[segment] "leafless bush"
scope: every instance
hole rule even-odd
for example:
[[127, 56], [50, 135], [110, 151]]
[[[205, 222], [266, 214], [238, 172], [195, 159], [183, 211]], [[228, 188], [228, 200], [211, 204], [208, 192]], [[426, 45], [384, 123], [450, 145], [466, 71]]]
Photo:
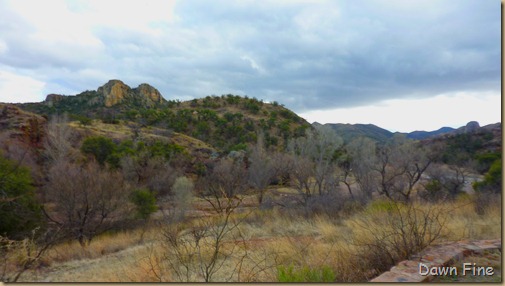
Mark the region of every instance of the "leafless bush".
[[114, 226], [115, 223], [125, 218], [127, 211], [127, 200], [129, 193], [129, 187], [119, 172], [100, 168], [99, 164], [92, 162], [83, 166], [59, 161], [51, 168], [48, 175], [49, 181], [45, 188], [50, 207], [43, 210], [48, 219], [70, 235], [78, 240], [82, 246], [90, 243], [94, 236]]
[[354, 228], [353, 243], [362, 251], [358, 254], [363, 260], [363, 264], [364, 269], [373, 270], [377, 273], [381, 273], [402, 260], [408, 259], [443, 236], [443, 230], [446, 226], [447, 210], [437, 206], [425, 205], [405, 204], [393, 201], [380, 201], [372, 203], [363, 215], [353, 220]]
[[175, 180], [173, 188], [173, 201], [175, 212], [174, 216], [175, 221], [179, 221], [183, 220], [186, 212], [186, 210], [190, 208], [191, 200], [193, 196], [193, 190], [194, 186], [193, 182], [189, 179], [185, 177], [180, 177]]
[[59, 241], [61, 233], [59, 229], [51, 229], [47, 230], [43, 233], [39, 233], [40, 229], [38, 228], [32, 231], [31, 235], [22, 240], [11, 240], [6, 237], [0, 236], [0, 282], [17, 282], [23, 273], [38, 266], [41, 260], [47, 252], [55, 243]]
[[147, 152], [143, 152], [133, 157], [129, 156], [123, 157], [120, 162], [122, 172], [126, 180], [137, 187], [147, 187], [158, 196], [166, 196], [171, 194], [172, 187], [177, 177], [178, 172], [170, 166], [170, 164], [160, 157], [151, 158]]
[[199, 178], [196, 185], [196, 192], [199, 197], [209, 202], [213, 209], [218, 212], [222, 212], [226, 207], [226, 205], [222, 205], [230, 198], [232, 198], [244, 192], [247, 186], [247, 172], [242, 160], [221, 159], [207, 175]]
[[242, 219], [233, 217], [235, 212], [242, 202], [237, 196], [228, 197], [224, 191], [220, 198], [222, 207], [213, 217], [196, 219], [188, 228], [184, 229], [178, 223], [169, 223], [163, 227], [163, 238], [162, 242], [164, 251], [156, 260], [158, 265], [151, 268], [160, 281], [164, 281], [168, 276], [165, 272], [169, 272], [179, 281], [200, 281], [211, 282], [217, 279], [221, 281], [229, 281], [238, 276], [241, 271], [241, 267], [246, 255], [244, 248], [245, 241], [239, 228]]

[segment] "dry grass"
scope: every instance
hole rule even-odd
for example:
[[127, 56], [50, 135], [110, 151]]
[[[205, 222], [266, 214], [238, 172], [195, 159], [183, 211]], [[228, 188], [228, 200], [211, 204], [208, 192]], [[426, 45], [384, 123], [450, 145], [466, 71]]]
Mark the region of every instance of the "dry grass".
[[[363, 269], [360, 247], [352, 242], [357, 236], [364, 240], [371, 235], [352, 222], [357, 218], [363, 218], [365, 213], [359, 212], [346, 219], [337, 220], [323, 216], [318, 216], [308, 219], [301, 216], [287, 216], [285, 212], [278, 210], [263, 210], [255, 209], [248, 213], [236, 214], [233, 219], [242, 220], [240, 227], [240, 238], [234, 235], [227, 238], [223, 246], [223, 251], [229, 251], [234, 247], [234, 255], [229, 257], [214, 277], [214, 281], [226, 281], [230, 272], [235, 271], [232, 281], [254, 282], [263, 281], [276, 281], [277, 265], [288, 265], [316, 267], [329, 266], [336, 272], [339, 281], [365, 281], [380, 273], [369, 269]], [[24, 275], [24, 281], [79, 281], [134, 282], [179, 281], [166, 263], [167, 250], [160, 242], [160, 229], [152, 228], [145, 234], [145, 243], [139, 244], [140, 231], [126, 231], [97, 237], [87, 249], [82, 249], [78, 243], [71, 242], [56, 246], [45, 259], [47, 267]], [[443, 208], [446, 213], [446, 219], [441, 240], [482, 239], [498, 238], [501, 234], [501, 210], [499, 202], [488, 207], [486, 213], [480, 216], [476, 214], [472, 199], [468, 197], [462, 197], [453, 202], [433, 205], [415, 204], [420, 208]], [[202, 277], [194, 270], [188, 280], [201, 281]], [[183, 224], [185, 229], [199, 224], [198, 219]], [[203, 249], [202, 256], [209, 254], [210, 249]], [[202, 220], [216, 220], [208, 217]], [[239, 263], [242, 267], [237, 270]]]

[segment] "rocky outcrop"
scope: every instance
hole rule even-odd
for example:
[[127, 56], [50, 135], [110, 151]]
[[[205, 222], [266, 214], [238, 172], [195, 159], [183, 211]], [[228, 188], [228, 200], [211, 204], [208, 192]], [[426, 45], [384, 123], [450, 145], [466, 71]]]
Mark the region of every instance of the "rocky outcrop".
[[143, 83], [136, 88], [132, 89], [121, 81], [119, 80], [111, 80], [104, 85], [98, 88], [97, 92], [103, 97], [104, 103], [106, 107], [110, 107], [127, 101], [134, 102], [150, 107], [163, 102], [164, 100], [162, 96], [158, 90], [148, 84]]
[[106, 107], [110, 107], [119, 103], [123, 101], [128, 95], [131, 90], [131, 88], [119, 80], [111, 80], [104, 85], [98, 88], [97, 92], [103, 95], [104, 101]]
[[136, 91], [140, 97], [148, 99], [154, 103], [160, 103], [164, 100], [160, 93], [157, 89], [149, 85], [150, 84], [143, 83], [138, 86], [134, 91]]
[[474, 133], [480, 130], [480, 126], [478, 122], [476, 121], [471, 121], [466, 124], [466, 125], [459, 128], [454, 131], [454, 134], [473, 133]]
[[477, 131], [480, 127], [479, 123], [475, 121], [469, 121], [465, 127], [465, 133], [473, 132]]

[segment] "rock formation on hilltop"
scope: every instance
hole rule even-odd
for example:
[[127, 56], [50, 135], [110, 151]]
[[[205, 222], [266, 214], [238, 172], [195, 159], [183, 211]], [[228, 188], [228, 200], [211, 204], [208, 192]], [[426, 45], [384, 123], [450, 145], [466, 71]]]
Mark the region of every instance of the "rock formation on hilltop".
[[129, 100], [150, 107], [163, 102], [164, 100], [160, 93], [157, 89], [153, 87], [148, 84], [144, 83], [133, 89], [119, 80], [111, 80], [104, 85], [98, 88], [97, 92], [104, 98], [104, 103], [106, 107], [111, 107], [118, 104]]
[[110, 80], [104, 85], [98, 88], [97, 92], [103, 96], [106, 107], [110, 107], [119, 103], [123, 101], [128, 95], [131, 90], [131, 88], [119, 80]]

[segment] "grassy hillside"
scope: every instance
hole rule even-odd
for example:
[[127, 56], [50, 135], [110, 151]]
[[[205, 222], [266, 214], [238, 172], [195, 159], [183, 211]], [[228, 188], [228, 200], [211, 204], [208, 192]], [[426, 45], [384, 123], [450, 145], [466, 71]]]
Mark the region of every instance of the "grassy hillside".
[[245, 149], [247, 143], [255, 143], [259, 133], [263, 133], [266, 146], [276, 149], [282, 149], [289, 138], [303, 136], [306, 129], [311, 128], [309, 123], [291, 111], [276, 103], [266, 103], [255, 98], [242, 97], [230, 94], [221, 96], [210, 96], [185, 102], [175, 101], [163, 102], [154, 106], [146, 106], [130, 102], [125, 102], [109, 107], [104, 106], [99, 93], [95, 91], [87, 91], [75, 96], [60, 96], [57, 101], [19, 104], [20, 108], [42, 115], [51, 116], [49, 115], [68, 113], [70, 117], [86, 124], [91, 119], [99, 119], [106, 123], [116, 124], [120, 121], [127, 121], [137, 123], [143, 126], [149, 126], [181, 133], [203, 141], [223, 151], [227, 151]]

